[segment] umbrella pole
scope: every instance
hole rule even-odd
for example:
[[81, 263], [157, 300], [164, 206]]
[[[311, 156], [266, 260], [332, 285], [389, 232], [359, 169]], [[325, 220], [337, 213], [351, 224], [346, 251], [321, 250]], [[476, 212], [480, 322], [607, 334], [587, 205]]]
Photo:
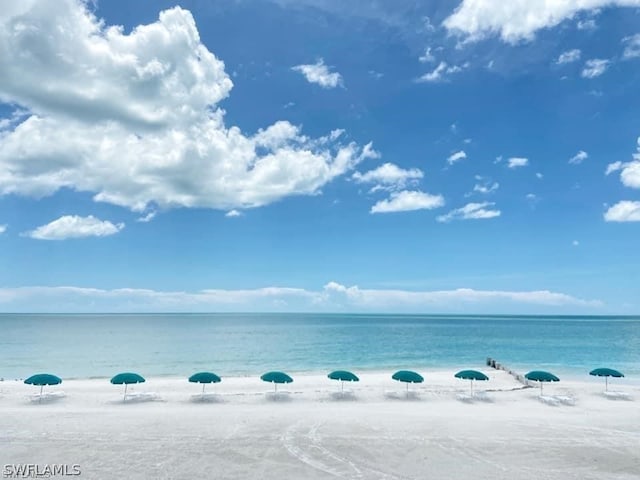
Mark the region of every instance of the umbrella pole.
[[406, 385], [406, 396], [408, 399], [409, 384], [408, 382]]
[[543, 393], [543, 382], [540, 382], [541, 392], [540, 394], [542, 397]]
[[42, 400], [43, 386], [42, 384], [41, 387], [39, 399], [39, 403], [41, 403]]
[[202, 385], [202, 392], [201, 397], [204, 398], [205, 391], [205, 387], [206, 385], [204, 382]]
[[126, 397], [128, 384], [125, 383], [125, 387], [124, 391], [123, 402], [126, 402]]
[[605, 391], [608, 391], [608, 377], [605, 376]]
[[341, 391], [343, 394], [343, 387], [344, 383], [341, 379]]
[[277, 383], [274, 382], [274, 392], [277, 393]]

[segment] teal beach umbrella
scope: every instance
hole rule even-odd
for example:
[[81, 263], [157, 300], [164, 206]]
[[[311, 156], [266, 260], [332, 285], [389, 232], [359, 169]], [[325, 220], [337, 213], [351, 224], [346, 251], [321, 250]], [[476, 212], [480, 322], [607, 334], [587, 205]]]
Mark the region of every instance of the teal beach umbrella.
[[558, 382], [560, 379], [556, 376], [548, 372], [544, 371], [531, 371], [524, 375], [526, 379], [539, 382], [541, 390], [540, 392], [541, 396], [543, 392], [543, 382]]
[[599, 368], [592, 370], [589, 374], [593, 376], [605, 377], [605, 391], [608, 391], [608, 377], [621, 378], [625, 376], [622, 373], [616, 370], [608, 368]]
[[127, 388], [129, 384], [133, 384], [144, 383], [145, 379], [141, 375], [134, 373], [129, 372], [126, 372], [115, 375], [110, 381], [111, 384], [125, 384], [123, 401], [126, 401]]
[[471, 389], [470, 392], [473, 396], [473, 380], [480, 381], [487, 381], [490, 379], [483, 373], [478, 371], [472, 370], [464, 370], [455, 374], [454, 376], [461, 379], [470, 380]]
[[292, 383], [294, 381], [290, 376], [283, 372], [277, 371], [272, 371], [264, 374], [260, 377], [263, 381], [274, 384], [274, 391], [277, 392], [277, 385], [280, 384]]
[[188, 378], [188, 381], [192, 383], [202, 383], [202, 395], [204, 395], [205, 389], [206, 384], [217, 383], [221, 383], [221, 378], [214, 373], [208, 372], [199, 372], [194, 374]]
[[36, 374], [24, 380], [25, 384], [40, 386], [40, 401], [42, 396], [43, 388], [46, 385], [57, 385], [62, 383], [62, 379], [56, 376], [51, 374], [42, 373], [40, 374]]
[[406, 391], [408, 396], [409, 383], [421, 383], [425, 380], [421, 375], [415, 372], [405, 370], [401, 370], [396, 372], [392, 375], [392, 379], [405, 383], [406, 383]]
[[352, 382], [357, 382], [360, 380], [356, 375], [349, 371], [342, 370], [338, 370], [332, 372], [328, 374], [328, 378], [334, 380], [339, 380], [341, 383], [341, 391], [343, 391], [343, 385], [345, 381]]

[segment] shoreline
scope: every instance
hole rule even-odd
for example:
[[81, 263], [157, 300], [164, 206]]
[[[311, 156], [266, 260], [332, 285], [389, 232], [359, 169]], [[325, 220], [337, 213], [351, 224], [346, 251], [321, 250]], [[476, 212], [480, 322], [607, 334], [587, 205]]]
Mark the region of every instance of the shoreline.
[[[430, 376], [440, 377], [445, 374], [453, 375], [458, 371], [468, 369], [480, 370], [489, 376], [490, 372], [502, 371], [508, 374], [511, 372], [522, 376], [530, 370], [537, 370], [542, 368], [532, 367], [528, 370], [511, 368], [505, 364], [501, 370], [485, 365], [471, 365], [470, 367], [454, 366], [442, 366], [438, 368], [419, 368], [410, 367], [378, 368], [374, 367], [370, 368], [347, 369], [359, 376], [382, 376], [386, 375], [390, 377], [396, 370], [412, 370], [421, 374], [424, 378], [424, 384], [428, 385]], [[589, 384], [605, 381], [598, 377], [590, 376], [587, 369], [582, 373], [573, 370], [551, 369], [560, 379], [560, 384], [564, 381]], [[152, 379], [167, 380], [187, 380], [189, 376], [201, 370], [185, 371], [184, 375], [180, 374], [153, 374], [147, 376], [143, 370], [132, 368], [126, 369], [140, 374], [148, 381]], [[299, 377], [325, 377], [331, 371], [339, 368], [321, 370], [312, 370], [304, 369], [300, 370], [290, 369], [283, 370], [294, 378]], [[257, 379], [269, 369], [243, 374], [234, 374], [224, 375], [221, 371], [203, 369], [214, 372], [224, 379], [246, 379]], [[63, 383], [81, 381], [108, 381], [115, 375], [121, 371], [114, 371], [112, 375], [82, 377], [61, 376]], [[52, 373], [57, 375], [55, 369], [49, 369], [45, 371], [33, 371], [27, 376], [20, 378], [3, 377], [0, 383], [22, 382], [27, 377], [37, 373]], [[620, 383], [632, 386], [640, 386], [640, 378], [634, 376], [612, 379], [613, 383]], [[278, 367], [270, 370], [280, 370]]]
[[[433, 396], [451, 394], [466, 391], [469, 387], [469, 381], [455, 378], [454, 374], [457, 370], [442, 369], [417, 372], [424, 376], [424, 383], [408, 384], [412, 391]], [[304, 397], [311, 397], [315, 394], [334, 391], [340, 386], [340, 382], [329, 379], [326, 372], [300, 372], [288, 371], [294, 383], [280, 385], [278, 390], [294, 392]], [[206, 389], [215, 390], [219, 396], [268, 393], [274, 385], [261, 380], [259, 374], [245, 376], [223, 376], [220, 383], [206, 385]], [[153, 389], [172, 397], [177, 393], [197, 393], [203, 384], [188, 383], [188, 376], [167, 375], [145, 377], [145, 382], [128, 386], [131, 391], [136, 391]], [[353, 391], [362, 392], [367, 398], [371, 397], [371, 392], [404, 388], [406, 384], [391, 379], [394, 370], [354, 371], [360, 378], [360, 382], [344, 382], [344, 386]], [[70, 390], [79, 395], [95, 394], [101, 396], [121, 390], [121, 385], [112, 385], [109, 377], [95, 377], [93, 378], [63, 378], [63, 384], [45, 387], [45, 391], [61, 391]], [[474, 389], [497, 393], [518, 390], [539, 389], [538, 382], [520, 382], [506, 370], [484, 369], [478, 368], [489, 376], [489, 381], [474, 381]], [[571, 391], [578, 395], [582, 392], [591, 394], [604, 388], [604, 378], [587, 376], [585, 377], [560, 377], [560, 382], [545, 383], [543, 387], [545, 391]], [[5, 390], [13, 395], [21, 393], [27, 396], [39, 389], [31, 385], [24, 384], [23, 380], [6, 379], [0, 383], [0, 396]], [[627, 390], [640, 395], [640, 383], [625, 378], [619, 379], [609, 379], [609, 389]]]

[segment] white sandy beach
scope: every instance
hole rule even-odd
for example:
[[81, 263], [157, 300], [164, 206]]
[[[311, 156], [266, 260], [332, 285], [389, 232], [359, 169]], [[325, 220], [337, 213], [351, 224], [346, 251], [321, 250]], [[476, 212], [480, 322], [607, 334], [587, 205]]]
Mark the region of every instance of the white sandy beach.
[[406, 399], [404, 385], [390, 379], [391, 372], [360, 374], [361, 382], [344, 386], [353, 391], [353, 397], [335, 398], [341, 386], [322, 375], [294, 375], [295, 383], [281, 387], [284, 392], [278, 400], [264, 394], [273, 388], [256, 378], [227, 378], [207, 392], [216, 392], [215, 402], [194, 402], [191, 396], [199, 394], [201, 386], [176, 378], [152, 378], [129, 389], [131, 393], [154, 392], [159, 398], [154, 401], [122, 403], [122, 389], [106, 380], [70, 380], [57, 387], [44, 387], [47, 392], [64, 391], [65, 397], [51, 402], [33, 403], [27, 397], [39, 390], [15, 380], [0, 382], [0, 464], [79, 464], [82, 479], [177, 479], [204, 478], [227, 479], [299, 479], [351, 478], [372, 479], [599, 479], [640, 479], [640, 386], [618, 380], [611, 388], [629, 393], [632, 400], [614, 400], [603, 397], [604, 382], [599, 379], [562, 382], [545, 386], [545, 394], [574, 397], [576, 405], [548, 405], [538, 400], [539, 388], [523, 389], [507, 372], [485, 369], [491, 380], [477, 385], [480, 390], [487, 390], [491, 401], [462, 402], [455, 394], [468, 392], [468, 382], [453, 378], [453, 371], [425, 372], [425, 384], [410, 387], [413, 395]]

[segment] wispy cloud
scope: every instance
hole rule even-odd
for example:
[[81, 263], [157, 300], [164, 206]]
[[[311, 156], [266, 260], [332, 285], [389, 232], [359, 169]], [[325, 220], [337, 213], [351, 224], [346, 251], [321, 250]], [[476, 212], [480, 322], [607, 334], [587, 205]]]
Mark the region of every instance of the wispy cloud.
[[446, 214], [437, 217], [437, 221], [443, 223], [447, 223], [454, 220], [467, 220], [488, 219], [497, 217], [501, 215], [500, 210], [490, 208], [496, 204], [492, 202], [483, 202], [479, 203], [470, 203], [460, 208], [453, 210]]
[[431, 47], [427, 47], [425, 51], [418, 59], [420, 63], [431, 63], [436, 61], [435, 56], [433, 55]]
[[125, 311], [130, 312], [201, 311], [332, 311], [394, 311], [401, 312], [466, 311], [480, 311], [531, 308], [535, 309], [558, 308], [598, 308], [604, 305], [598, 300], [586, 300], [563, 293], [544, 290], [512, 291], [504, 290], [477, 290], [469, 288], [461, 288], [449, 290], [423, 291], [391, 289], [370, 289], [344, 285], [331, 280], [323, 288], [315, 290], [286, 287], [269, 287], [241, 290], [207, 289], [192, 292], [126, 288], [112, 289], [89, 288], [69, 286], [48, 287], [42, 286], [11, 288], [0, 288], [0, 304], [4, 310], [57, 312], [62, 311]]
[[587, 152], [581, 150], [568, 160], [568, 163], [576, 165], [581, 163], [588, 158], [588, 156]]
[[147, 213], [147, 214], [136, 219], [137, 222], [146, 223], [150, 222], [157, 215], [157, 211], [154, 210]]
[[622, 42], [625, 46], [623, 54], [623, 59], [629, 59], [636, 58], [640, 57], [640, 33], [634, 35], [623, 38]]
[[423, 75], [416, 80], [420, 83], [426, 82], [433, 83], [446, 81], [451, 74], [458, 73], [462, 71], [468, 67], [468, 62], [460, 66], [456, 65], [450, 65], [446, 63], [448, 62], [441, 61], [437, 67], [433, 70]]
[[581, 56], [581, 49], [573, 49], [564, 52], [560, 54], [556, 62], [558, 64], [565, 64], [575, 62], [579, 60]]
[[479, 183], [474, 184], [473, 192], [481, 194], [489, 194], [495, 192], [499, 187], [499, 182], [492, 182], [483, 178], [484, 177], [477, 176], [476, 179]]
[[440, 195], [434, 195], [420, 191], [408, 191], [404, 191], [391, 193], [389, 198], [378, 202], [371, 207], [370, 214], [381, 213], [403, 212], [421, 210], [428, 210], [438, 208], [444, 205], [444, 198]]
[[343, 86], [343, 80], [341, 74], [337, 72], [331, 72], [329, 67], [324, 64], [324, 60], [321, 58], [314, 64], [303, 64], [292, 67], [293, 70], [304, 75], [308, 82], [316, 84], [326, 89], [335, 88], [339, 86]]
[[235, 209], [228, 211], [224, 216], [230, 218], [242, 216], [243, 214], [241, 211]]
[[24, 235], [35, 239], [44, 240], [62, 240], [72, 238], [95, 237], [102, 237], [116, 234], [124, 228], [124, 223], [113, 224], [109, 221], [103, 221], [98, 219], [91, 215], [84, 217], [67, 215], [59, 218], [45, 225], [38, 227], [34, 231], [25, 232]]
[[451, 165], [459, 161], [467, 158], [467, 156], [465, 152], [461, 150], [454, 153], [450, 155], [447, 159], [447, 163]]
[[592, 60], [587, 60], [581, 74], [582, 77], [591, 79], [600, 76], [605, 73], [611, 63], [610, 60], [604, 59], [590, 59]]
[[508, 159], [508, 163], [507, 166], [512, 169], [519, 168], [527, 166], [529, 162], [528, 158], [522, 157], [512, 157]]
[[579, 20], [576, 25], [577, 30], [593, 30], [597, 28], [597, 24], [595, 20], [596, 19], [590, 18], [589, 19]]

